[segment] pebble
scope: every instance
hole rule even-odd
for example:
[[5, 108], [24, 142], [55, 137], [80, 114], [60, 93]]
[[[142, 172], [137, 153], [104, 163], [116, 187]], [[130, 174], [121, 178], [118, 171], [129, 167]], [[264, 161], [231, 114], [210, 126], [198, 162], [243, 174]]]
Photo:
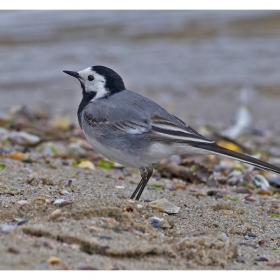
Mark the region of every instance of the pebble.
[[251, 232], [250, 231], [247, 235], [250, 237], [254, 237], [253, 238], [257, 237], [257, 235]]
[[28, 219], [24, 219], [26, 220], [23, 220], [17, 223], [18, 226], [20, 226], [29, 222], [31, 220]]
[[272, 196], [273, 194], [271, 191], [263, 189], [261, 189], [256, 193], [262, 195]]
[[158, 217], [151, 217], [150, 220], [151, 225], [155, 228], [160, 227], [162, 224], [163, 219], [162, 219]]
[[254, 196], [250, 195], [246, 196], [245, 199], [247, 201], [251, 201], [252, 202], [256, 201], [256, 198]]
[[115, 188], [120, 189], [124, 189], [126, 187], [122, 186], [115, 186]]
[[264, 240], [260, 240], [258, 243], [260, 246], [265, 244], [267, 242]]
[[244, 259], [240, 257], [238, 257], [235, 261], [239, 263], [246, 263]]
[[14, 230], [16, 227], [16, 225], [12, 224], [0, 224], [0, 231], [4, 233], [7, 233]]
[[257, 261], [268, 262], [268, 259], [265, 257], [261, 257], [257, 259], [255, 260]]
[[244, 236], [245, 241], [246, 240], [250, 240], [250, 237], [248, 236]]
[[41, 141], [40, 137], [28, 133], [23, 131], [12, 131], [14, 132], [10, 132], [8, 137], [9, 137], [10, 140], [16, 144], [21, 145], [34, 145], [40, 142]]
[[234, 190], [233, 191], [233, 192], [247, 194], [253, 194], [253, 190], [249, 189], [251, 188], [247, 188], [243, 187], [245, 188], [237, 188]]
[[51, 218], [53, 218], [57, 217], [61, 215], [62, 211], [61, 209], [57, 209], [55, 210], [50, 214]]
[[29, 204], [30, 203], [26, 200], [21, 200], [19, 201], [16, 202], [21, 206], [24, 206]]
[[108, 236], [99, 236], [100, 239], [111, 240], [112, 240], [112, 237]]

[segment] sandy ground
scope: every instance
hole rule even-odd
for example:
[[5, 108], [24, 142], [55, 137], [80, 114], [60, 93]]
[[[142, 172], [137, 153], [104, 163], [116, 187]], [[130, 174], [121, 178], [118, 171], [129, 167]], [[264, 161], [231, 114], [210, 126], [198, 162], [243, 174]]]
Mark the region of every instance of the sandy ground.
[[[267, 210], [272, 204], [271, 197], [255, 194], [256, 201], [252, 202], [243, 199], [247, 194], [233, 193], [235, 187], [224, 186], [221, 190], [229, 192], [231, 199], [211, 197], [205, 194], [212, 189], [203, 184], [195, 185], [189, 184], [177, 179], [172, 180], [161, 178], [156, 170], [139, 202], [130, 201], [129, 198], [141, 176], [133, 169], [115, 169], [108, 170], [98, 167], [94, 170], [70, 166], [65, 166], [64, 160], [56, 159], [56, 168], [38, 163], [27, 163], [7, 158], [0, 159], [7, 167], [0, 171], [0, 185], [8, 188], [1, 190], [1, 203], [0, 218], [2, 229], [0, 233], [0, 269], [106, 269], [166, 269], [170, 270], [203, 269], [279, 269], [280, 264], [279, 249], [279, 218], [272, 217]], [[152, 208], [148, 201], [164, 198], [182, 209], [175, 215], [168, 215]], [[151, 223], [154, 216], [163, 219], [160, 224]], [[65, 199], [64, 206], [53, 202], [58, 199]], [[153, 184], [165, 186], [164, 188], [153, 188]], [[180, 187], [175, 190], [169, 187], [175, 184]], [[265, 261], [256, 261], [263, 256]], [[18, 203], [27, 200], [28, 204]], [[121, 185], [125, 188], [116, 188]]]

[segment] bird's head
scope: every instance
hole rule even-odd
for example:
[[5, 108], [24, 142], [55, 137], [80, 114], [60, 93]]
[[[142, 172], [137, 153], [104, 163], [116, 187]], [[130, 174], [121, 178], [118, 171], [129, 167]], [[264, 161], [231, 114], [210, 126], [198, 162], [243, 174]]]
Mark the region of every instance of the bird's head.
[[84, 98], [91, 101], [98, 99], [104, 98], [121, 91], [126, 89], [122, 79], [116, 72], [111, 69], [104, 66], [93, 66], [77, 72], [73, 71], [62, 71], [76, 78], [79, 80], [83, 91]]

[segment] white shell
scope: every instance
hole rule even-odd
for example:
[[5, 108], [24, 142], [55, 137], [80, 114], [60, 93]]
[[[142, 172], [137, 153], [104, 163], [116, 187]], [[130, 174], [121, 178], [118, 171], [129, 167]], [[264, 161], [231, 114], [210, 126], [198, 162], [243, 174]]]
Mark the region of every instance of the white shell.
[[262, 189], [264, 190], [268, 190], [270, 186], [269, 183], [265, 177], [259, 174], [258, 173], [255, 177], [254, 175], [253, 182], [257, 187], [263, 188]]
[[55, 204], [61, 204], [67, 201], [63, 199], [57, 199], [52, 203]]
[[19, 201], [16, 202], [21, 206], [24, 206], [29, 204], [30, 203], [26, 200], [21, 200]]
[[180, 209], [181, 208], [169, 202], [164, 198], [163, 198], [161, 199], [160, 199], [153, 201], [149, 203], [150, 206], [161, 211], [162, 212], [169, 214], [177, 214], [179, 211]]
[[36, 144], [41, 140], [40, 137], [28, 133], [23, 131], [19, 131], [21, 132], [11, 132], [9, 135], [9, 139], [19, 145], [32, 145]]

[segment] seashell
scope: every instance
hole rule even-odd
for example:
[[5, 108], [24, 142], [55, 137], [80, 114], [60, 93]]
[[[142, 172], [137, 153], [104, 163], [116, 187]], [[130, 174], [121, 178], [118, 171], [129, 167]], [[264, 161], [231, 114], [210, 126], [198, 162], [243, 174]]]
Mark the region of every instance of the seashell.
[[163, 199], [159, 199], [151, 202], [148, 204], [153, 208], [157, 209], [161, 212], [163, 212], [169, 214], [177, 214], [179, 212], [180, 208], [173, 204], [169, 202], [164, 198], [161, 198]]
[[262, 195], [272, 196], [274, 194], [272, 192], [268, 190], [261, 189], [256, 193]]
[[124, 189], [126, 187], [122, 186], [115, 186], [115, 188], [120, 189]]
[[68, 201], [67, 201], [63, 199], [57, 199], [52, 203], [55, 204], [59, 204], [60, 207], [73, 203]]
[[57, 209], [55, 210], [50, 214], [51, 218], [55, 218], [61, 215], [62, 211], [61, 209]]
[[70, 195], [70, 193], [66, 190], [62, 190], [58, 192], [60, 193], [58, 194], [63, 195]]
[[90, 161], [86, 160], [88, 161], [83, 161], [77, 165], [79, 166], [77, 167], [84, 168], [89, 168], [87, 169], [95, 170], [95, 168], [94, 164]]
[[29, 204], [27, 200], [19, 200], [21, 201], [17, 201], [17, 202], [20, 206], [24, 206]]
[[60, 259], [58, 257], [53, 256], [49, 257], [49, 259], [47, 260], [47, 264], [48, 263], [52, 265], [59, 264], [60, 263]]
[[258, 173], [255, 177], [254, 175], [253, 182], [257, 187], [258, 187], [264, 190], [268, 190], [269, 186], [270, 186], [268, 180], [263, 176], [259, 174]]

